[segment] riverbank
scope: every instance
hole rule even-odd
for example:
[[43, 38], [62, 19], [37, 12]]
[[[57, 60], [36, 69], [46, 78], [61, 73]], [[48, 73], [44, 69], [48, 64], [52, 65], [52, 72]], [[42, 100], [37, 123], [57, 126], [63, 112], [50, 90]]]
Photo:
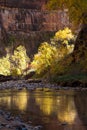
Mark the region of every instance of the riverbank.
[[43, 91], [45, 89], [43, 88], [48, 88], [49, 90], [52, 89], [59, 90], [63, 89], [66, 90], [70, 89], [75, 90], [82, 89], [80, 90], [87, 89], [87, 83], [86, 82], [82, 82], [78, 80], [69, 80], [71, 81], [65, 80], [64, 79], [62, 80], [57, 81], [57, 83], [50, 83], [43, 81], [38, 80], [34, 82], [35, 81], [29, 80], [20, 80], [12, 81], [14, 80], [4, 82], [0, 82], [0, 90], [9, 89], [22, 90], [23, 89], [32, 90], [32, 91], [38, 88], [38, 89]]

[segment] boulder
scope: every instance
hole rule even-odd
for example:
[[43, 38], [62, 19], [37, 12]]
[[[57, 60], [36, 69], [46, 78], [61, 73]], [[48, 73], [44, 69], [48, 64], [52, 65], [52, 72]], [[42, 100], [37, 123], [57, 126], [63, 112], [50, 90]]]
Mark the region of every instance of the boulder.
[[8, 81], [13, 79], [13, 77], [11, 75], [7, 76], [0, 74], [0, 82], [3, 82]]

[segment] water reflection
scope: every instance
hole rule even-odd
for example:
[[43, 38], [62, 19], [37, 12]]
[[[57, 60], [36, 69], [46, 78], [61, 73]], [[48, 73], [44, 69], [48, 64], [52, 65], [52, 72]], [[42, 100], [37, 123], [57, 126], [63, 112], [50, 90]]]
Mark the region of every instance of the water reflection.
[[87, 91], [84, 91], [80, 92], [80, 90], [74, 99], [75, 105], [77, 109], [79, 117], [83, 122], [83, 123], [87, 128]]
[[10, 107], [11, 103], [11, 97], [7, 96], [8, 97], [0, 97], [0, 103], [2, 103], [6, 104], [6, 107], [7, 105], [10, 109], [11, 105]]
[[[44, 114], [47, 115], [53, 115], [55, 112], [57, 115], [57, 117], [60, 122], [65, 122], [69, 124], [73, 124], [76, 117], [77, 112], [76, 111], [74, 101], [74, 96], [70, 95], [70, 93], [69, 91], [69, 95], [55, 96], [56, 94], [52, 92], [48, 93], [44, 92], [40, 94], [35, 97], [37, 105], [38, 103], [40, 107], [41, 112], [42, 110]], [[40, 98], [43, 97], [45, 98]]]
[[23, 90], [24, 91], [17, 92], [19, 91], [14, 92], [16, 91], [12, 92], [13, 91], [7, 91], [3, 92], [3, 90], [1, 94], [0, 92], [0, 104], [2, 104], [2, 106], [5, 106], [10, 109], [14, 106], [15, 106], [14, 109], [19, 109], [21, 111], [25, 111], [27, 107], [27, 102], [29, 95], [28, 97], [29, 93], [28, 95], [27, 92]]
[[[47, 95], [47, 93], [43, 93], [36, 96], [35, 96], [36, 102], [39, 105], [41, 111], [43, 111], [43, 112], [45, 115], [51, 115], [51, 113], [54, 111], [54, 105], [55, 105], [55, 101], [53, 97], [50, 97], [50, 95], [49, 94]], [[41, 98], [42, 96], [43, 98]], [[47, 96], [46, 95], [47, 95]]]
[[15, 104], [16, 107], [20, 110], [25, 111], [27, 107], [27, 99], [28, 101], [27, 97], [27, 93], [26, 93], [22, 91], [19, 93], [18, 92], [16, 96], [13, 96], [12, 100], [13, 104]]
[[[36, 124], [42, 124], [44, 128], [44, 130], [74, 130], [86, 130], [86, 126], [82, 124], [84, 124], [84, 121], [86, 125], [87, 121], [87, 114], [86, 107], [83, 107], [85, 101], [85, 106], [87, 106], [87, 92], [84, 93], [86, 93], [84, 97], [82, 92], [66, 91], [50, 91], [50, 92], [45, 90], [43, 91], [38, 91], [38, 90], [30, 92], [26, 90], [16, 91], [7, 90], [3, 91], [0, 91], [0, 106], [1, 108], [9, 110], [18, 114], [20, 110], [20, 114], [24, 112], [24, 116], [23, 114], [25, 120], [28, 121], [30, 120]], [[65, 123], [67, 125], [61, 125]], [[17, 112], [18, 110], [18, 113]]]
[[75, 107], [74, 101], [74, 97], [68, 96], [61, 97], [63, 96], [61, 96], [60, 100], [60, 104], [58, 104], [58, 115], [57, 113], [58, 119], [62, 122], [67, 122], [69, 124], [73, 124], [75, 120], [77, 113]]

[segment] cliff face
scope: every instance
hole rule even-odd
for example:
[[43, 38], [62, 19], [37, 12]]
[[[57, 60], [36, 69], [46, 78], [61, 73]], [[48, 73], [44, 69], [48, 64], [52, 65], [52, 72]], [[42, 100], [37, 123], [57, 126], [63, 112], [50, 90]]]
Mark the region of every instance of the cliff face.
[[[68, 12], [66, 9], [64, 10], [49, 11], [45, 10], [45, 6], [46, 0], [0, 0], [0, 39], [1, 45], [3, 40], [4, 40], [8, 42], [7, 38], [8, 40], [9, 35], [13, 35], [11, 36], [18, 40], [15, 42], [15, 46], [16, 45], [20, 44], [18, 37], [18, 35], [20, 35], [20, 39], [22, 39], [21, 42], [22, 40], [23, 45], [27, 46], [27, 50], [29, 55], [30, 55], [36, 52], [37, 50], [36, 45], [39, 46], [40, 42], [46, 41], [49, 40], [49, 36], [56, 31], [70, 25], [69, 21]], [[23, 42], [23, 40], [22, 37], [26, 37]], [[25, 42], [26, 40], [26, 44]], [[30, 48], [32, 49], [29, 49]]]
[[0, 0], [0, 5], [2, 6], [14, 8], [14, 7], [17, 8], [21, 8], [34, 9], [39, 9], [39, 10], [43, 9], [43, 8], [45, 5], [47, 1], [48, 0]]
[[47, 11], [42, 11], [26, 9], [14, 8], [0, 8], [0, 22], [6, 31], [20, 31], [24, 32], [37, 31], [56, 31], [66, 26], [69, 26], [69, 19], [67, 14], [67, 10], [61, 11], [63, 10], [49, 12]]

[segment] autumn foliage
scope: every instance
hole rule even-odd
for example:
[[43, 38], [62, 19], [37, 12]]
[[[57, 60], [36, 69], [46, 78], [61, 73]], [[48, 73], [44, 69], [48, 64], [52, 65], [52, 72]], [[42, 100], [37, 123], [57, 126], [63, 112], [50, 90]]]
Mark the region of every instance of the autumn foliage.
[[[38, 53], [36, 54], [35, 55], [32, 63], [31, 64], [32, 67], [36, 70], [37, 74], [45, 73], [49, 71], [52, 71], [54, 73], [56, 68], [58, 68], [58, 66], [61, 60], [65, 59], [63, 58], [65, 57], [69, 54], [72, 53], [72, 52], [74, 48], [74, 44], [73, 43], [75, 42], [73, 42], [75, 38], [70, 29], [68, 28], [63, 29], [65, 30], [61, 30], [55, 33], [55, 35], [50, 41], [50, 43], [47, 42], [43, 42], [40, 46], [38, 50]], [[58, 71], [62, 69], [62, 66], [60, 66], [60, 68], [55, 71]]]

